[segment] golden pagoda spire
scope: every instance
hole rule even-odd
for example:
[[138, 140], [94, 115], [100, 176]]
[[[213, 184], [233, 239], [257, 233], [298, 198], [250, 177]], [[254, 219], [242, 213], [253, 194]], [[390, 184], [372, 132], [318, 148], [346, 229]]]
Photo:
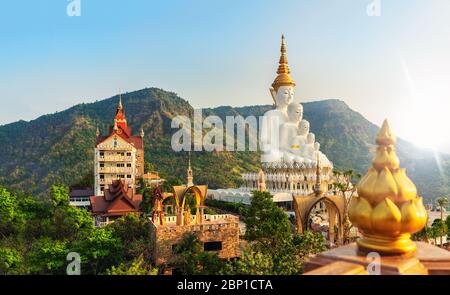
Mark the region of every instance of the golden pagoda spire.
[[290, 76], [290, 72], [286, 55], [286, 48], [284, 34], [282, 36], [281, 48], [280, 49], [281, 55], [279, 61], [279, 65], [277, 71], [277, 76], [272, 84], [272, 86], [276, 92], [280, 86], [295, 86], [295, 82], [294, 81]]
[[320, 172], [320, 156], [318, 152], [317, 154], [316, 172], [316, 182], [314, 186], [314, 191], [316, 194], [320, 194], [322, 192], [321, 189]]
[[400, 168], [400, 163], [395, 150], [396, 137], [391, 131], [387, 120], [385, 120], [379, 133], [376, 138], [377, 148], [371, 167], [359, 183], [357, 187], [358, 196], [352, 198], [348, 213], [351, 222], [362, 232], [363, 237], [356, 242], [361, 249], [367, 251], [375, 251], [388, 254], [403, 254], [415, 251], [416, 245], [410, 239], [411, 234], [420, 231], [424, 226], [427, 220], [427, 214], [421, 198], [417, 196], [417, 190], [415, 184], [407, 177], [405, 169]]
[[193, 182], [193, 172], [191, 166], [191, 155], [189, 150], [188, 155], [188, 161], [187, 178], [187, 186], [189, 187], [194, 185]]

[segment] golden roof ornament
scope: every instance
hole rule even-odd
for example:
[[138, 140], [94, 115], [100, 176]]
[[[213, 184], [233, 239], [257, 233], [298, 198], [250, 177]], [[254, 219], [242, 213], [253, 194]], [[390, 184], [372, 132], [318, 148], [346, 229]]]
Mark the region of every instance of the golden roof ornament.
[[290, 76], [290, 72], [286, 55], [286, 51], [284, 34], [283, 33], [282, 38], [281, 48], [280, 50], [281, 54], [277, 71], [277, 76], [272, 84], [272, 88], [273, 87], [276, 92], [280, 86], [295, 86], [295, 82], [294, 81]]
[[417, 191], [416, 187], [406, 174], [406, 170], [401, 168], [395, 149], [396, 137], [392, 133], [386, 119], [376, 139], [377, 147], [372, 166], [360, 181], [357, 187], [358, 196], [352, 198], [348, 213], [351, 222], [359, 229], [363, 236], [357, 242], [359, 248], [364, 251], [374, 251], [385, 254], [407, 254], [416, 250], [416, 245], [410, 238], [411, 234], [420, 231], [425, 225], [427, 221], [427, 212], [422, 202], [422, 198], [417, 196]]

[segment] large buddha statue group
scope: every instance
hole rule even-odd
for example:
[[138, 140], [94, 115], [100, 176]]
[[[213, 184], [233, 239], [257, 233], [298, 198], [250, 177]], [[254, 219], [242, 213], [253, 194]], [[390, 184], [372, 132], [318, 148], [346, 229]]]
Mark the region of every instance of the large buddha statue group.
[[290, 72], [287, 63], [285, 41], [283, 35], [281, 47], [281, 55], [277, 72], [277, 76], [270, 89], [271, 94], [275, 104], [275, 109], [267, 111], [264, 116], [262, 122], [260, 138], [262, 150], [262, 156], [261, 161], [265, 163], [284, 162], [293, 163], [293, 162], [310, 164], [320, 160], [321, 166], [330, 167], [332, 164], [320, 150], [320, 144], [316, 142], [314, 133], [310, 133], [310, 125], [308, 121], [303, 118], [303, 106], [299, 103], [293, 101], [295, 83], [290, 76]]

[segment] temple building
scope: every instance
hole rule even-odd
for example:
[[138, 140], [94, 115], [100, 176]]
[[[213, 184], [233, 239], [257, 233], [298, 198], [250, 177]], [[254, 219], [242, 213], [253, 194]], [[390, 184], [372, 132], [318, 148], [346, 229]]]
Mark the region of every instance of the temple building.
[[114, 180], [103, 192], [103, 194], [96, 196], [91, 196], [90, 199], [91, 208], [95, 226], [101, 226], [109, 224], [118, 218], [129, 213], [141, 214], [140, 207], [142, 200], [142, 195], [136, 194], [132, 188], [128, 186], [124, 180]]
[[[189, 165], [187, 171], [187, 180], [185, 185], [173, 186], [173, 193], [162, 193], [158, 185], [154, 192], [153, 209], [150, 225], [151, 239], [153, 252], [152, 259], [156, 265], [165, 267], [166, 272], [170, 272], [177, 267], [176, 262], [177, 255], [175, 251], [177, 244], [181, 242], [184, 237], [189, 234], [195, 235], [203, 245], [202, 251], [211, 251], [217, 253], [220, 258], [227, 259], [237, 258], [240, 254], [239, 249], [239, 217], [229, 214], [205, 214], [205, 200], [208, 189], [206, 185], [194, 185], [193, 174], [189, 161]], [[166, 209], [167, 200], [174, 197], [175, 211], [170, 214]]]
[[108, 134], [103, 136], [97, 128], [96, 141], [94, 156], [94, 195], [103, 195], [105, 190], [116, 180], [122, 180], [127, 188], [130, 188], [134, 193], [138, 184], [138, 180], [142, 178], [144, 173], [144, 152], [143, 139], [144, 133], [142, 129], [139, 136], [132, 136], [132, 128], [127, 125], [127, 121], [125, 115], [125, 111], [122, 104], [122, 99], [120, 95], [113, 126], [110, 126]]
[[[275, 108], [266, 112], [263, 117], [259, 132], [260, 145], [262, 149], [261, 162], [261, 169], [258, 173], [248, 172], [242, 174], [242, 187], [235, 189], [224, 189], [210, 190], [211, 197], [219, 200], [251, 204], [251, 191], [262, 189], [269, 192], [273, 195], [273, 201], [288, 211], [293, 211], [293, 197], [314, 195], [318, 177], [321, 192], [325, 195], [332, 194], [330, 190], [333, 185], [333, 164], [320, 150], [320, 145], [315, 139], [315, 135], [310, 132], [310, 123], [303, 118], [303, 107], [300, 103], [294, 102], [294, 94], [295, 82], [290, 76], [290, 72], [287, 61], [285, 39], [282, 35], [281, 54], [277, 71], [277, 75], [270, 89]], [[317, 168], [319, 164], [319, 175], [317, 175]]]

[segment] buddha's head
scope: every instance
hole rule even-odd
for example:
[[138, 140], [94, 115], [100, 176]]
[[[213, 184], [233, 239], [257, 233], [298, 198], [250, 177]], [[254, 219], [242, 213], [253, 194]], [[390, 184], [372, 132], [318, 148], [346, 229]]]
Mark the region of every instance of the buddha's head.
[[319, 151], [320, 149], [320, 143], [319, 142], [315, 142], [314, 145], [314, 149], [315, 151]]
[[273, 98], [277, 109], [284, 109], [293, 101], [294, 95], [294, 87], [292, 86], [281, 86], [276, 90], [273, 88], [270, 89]]
[[301, 120], [299, 127], [299, 135], [305, 136], [309, 133], [310, 127], [310, 123], [306, 120]]
[[294, 123], [297, 125], [302, 120], [303, 114], [303, 107], [300, 103], [292, 102], [288, 105], [287, 110], [287, 111], [289, 122]]
[[313, 133], [309, 133], [307, 136], [307, 143], [310, 144], [314, 144], [315, 140], [315, 134]]

